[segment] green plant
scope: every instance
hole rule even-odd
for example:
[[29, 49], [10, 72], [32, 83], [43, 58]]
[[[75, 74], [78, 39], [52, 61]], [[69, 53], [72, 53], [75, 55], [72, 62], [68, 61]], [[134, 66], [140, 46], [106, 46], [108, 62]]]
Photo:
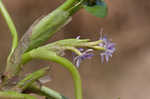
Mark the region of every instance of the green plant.
[[[91, 58], [93, 55], [92, 51], [96, 50], [101, 51], [100, 54], [102, 58], [102, 62], [103, 62], [105, 57], [107, 62], [109, 58], [115, 50], [114, 45], [114, 43], [112, 43], [105, 37], [101, 37], [99, 40], [95, 41], [91, 41], [88, 39], [80, 39], [79, 37], [70, 39], [61, 40], [48, 44], [41, 46], [43, 44], [49, 39], [59, 30], [71, 21], [71, 16], [81, 9], [84, 8], [90, 13], [98, 17], [103, 17], [107, 15], [107, 8], [106, 3], [102, 0], [68, 0], [63, 4], [55, 10], [43, 18], [39, 20], [39, 19], [35, 21], [19, 41], [18, 40], [18, 36], [17, 31], [13, 22], [2, 2], [2, 0], [0, 0], [0, 11], [4, 18], [11, 32], [13, 40], [12, 43], [12, 48], [7, 60], [7, 65], [5, 70], [2, 76], [1, 77], [2, 82], [0, 86], [1, 91], [0, 94], [0, 98], [5, 99], [36, 99], [36, 98], [28, 94], [33, 93], [44, 96], [48, 99], [67, 99], [66, 97], [51, 89], [44, 86], [44, 85], [40, 86], [37, 82], [41, 77], [45, 76], [50, 69], [47, 67], [43, 68], [28, 75], [25, 78], [21, 79], [17, 79], [19, 78], [19, 74], [22, 70], [24, 65], [25, 64], [33, 59], [38, 59], [51, 61], [55, 62], [59, 64], [68, 70], [71, 74], [74, 81], [76, 99], [82, 99], [82, 90], [81, 79], [78, 71], [76, 67], [79, 67], [81, 61], [87, 58]], [[74, 59], [75, 63], [76, 61], [76, 66], [74, 66], [74, 64], [62, 56], [65, 50], [68, 50], [73, 52], [77, 55]], [[86, 48], [88, 50], [86, 50], [82, 48]]]

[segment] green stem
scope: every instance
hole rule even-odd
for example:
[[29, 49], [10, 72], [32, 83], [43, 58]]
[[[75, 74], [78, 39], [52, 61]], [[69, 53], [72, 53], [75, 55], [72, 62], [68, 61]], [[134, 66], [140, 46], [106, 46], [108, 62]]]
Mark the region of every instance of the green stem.
[[75, 93], [76, 99], [82, 99], [82, 88], [80, 76], [78, 71], [74, 65], [68, 60], [65, 58], [61, 57], [57, 55], [56, 54], [56, 53], [43, 49], [37, 48], [39, 49], [35, 49], [31, 51], [24, 54], [22, 58], [23, 62], [25, 63], [29, 61], [30, 60], [35, 58], [36, 59], [41, 59], [51, 61], [53, 61], [60, 64], [66, 68], [72, 75], [74, 81], [75, 89]]
[[31, 96], [27, 94], [22, 94], [17, 92], [11, 91], [2, 91], [4, 92], [0, 92], [0, 99], [38, 99], [33, 96]]
[[47, 87], [43, 86], [40, 87], [34, 84], [30, 85], [27, 89], [27, 91], [28, 91], [32, 93], [35, 93], [39, 95], [45, 96], [49, 99], [67, 99], [67, 98], [54, 90]]
[[18, 35], [16, 34], [18, 34], [16, 30], [15, 26], [10, 16], [2, 2], [2, 0], [0, 0], [0, 12], [3, 16], [8, 26], [10, 31], [11, 31], [11, 34], [13, 39], [12, 44], [12, 48], [7, 60], [9, 63], [10, 58], [18, 44]]

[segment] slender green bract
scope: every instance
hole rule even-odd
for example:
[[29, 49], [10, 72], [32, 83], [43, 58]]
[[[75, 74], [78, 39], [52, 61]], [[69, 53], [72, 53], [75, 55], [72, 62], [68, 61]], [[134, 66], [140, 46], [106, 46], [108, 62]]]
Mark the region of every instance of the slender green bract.
[[78, 71], [74, 65], [69, 61], [65, 58], [61, 57], [57, 55], [56, 54], [56, 53], [51, 51], [40, 48], [36, 48], [38, 49], [35, 49], [24, 54], [22, 58], [23, 62], [25, 63], [32, 59], [41, 59], [46, 60], [53, 61], [60, 64], [66, 68], [72, 75], [74, 81], [75, 89], [75, 93], [76, 99], [82, 99], [82, 88], [80, 76]]
[[18, 44], [18, 34], [16, 30], [15, 26], [12, 20], [5, 7], [2, 2], [2, 0], [0, 0], [0, 11], [6, 22], [8, 26], [12, 36], [13, 41], [12, 42], [12, 48], [9, 56], [8, 57], [8, 61], [7, 59], [8, 63], [10, 59], [12, 54], [13, 54], [14, 51]]

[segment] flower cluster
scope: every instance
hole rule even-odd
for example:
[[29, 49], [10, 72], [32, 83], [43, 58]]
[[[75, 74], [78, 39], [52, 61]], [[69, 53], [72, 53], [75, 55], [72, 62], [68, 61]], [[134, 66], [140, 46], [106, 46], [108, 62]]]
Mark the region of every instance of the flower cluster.
[[[116, 50], [115, 47], [115, 43], [113, 43], [109, 40], [108, 40], [106, 36], [103, 37], [102, 35], [99, 39], [99, 40], [103, 41], [99, 43], [98, 46], [94, 46], [93, 45], [93, 49], [89, 49], [88, 49], [84, 51], [84, 49], [82, 48], [78, 49], [81, 53], [81, 54], [75, 57], [74, 56], [74, 61], [77, 67], [79, 67], [81, 62], [86, 59], [89, 59], [93, 56], [95, 55], [91, 52], [95, 51], [93, 50], [95, 48], [103, 48], [104, 50], [105, 51], [101, 51], [100, 54], [102, 63], [104, 63], [104, 61], [105, 59], [107, 63], [108, 62], [110, 57], [112, 57], [112, 55], [115, 51]], [[79, 39], [81, 37], [79, 36], [75, 39]]]
[[106, 36], [102, 37], [100, 37], [100, 40], [104, 41], [98, 45], [105, 48], [105, 51], [101, 53], [100, 53], [102, 64], [104, 61], [105, 58], [107, 63], [109, 61], [109, 57], [112, 57], [112, 55], [115, 51], [116, 49], [115, 48], [115, 44], [113, 43], [109, 40], [108, 40]]

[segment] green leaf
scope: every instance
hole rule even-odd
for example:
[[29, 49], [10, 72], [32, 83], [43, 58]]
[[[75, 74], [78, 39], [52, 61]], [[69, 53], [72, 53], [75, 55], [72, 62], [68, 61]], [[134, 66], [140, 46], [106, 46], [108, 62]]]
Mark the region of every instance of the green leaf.
[[85, 5], [84, 7], [86, 11], [97, 17], [103, 18], [108, 15], [107, 14], [108, 11], [106, 3], [102, 4], [104, 5], [99, 5], [89, 6]]

